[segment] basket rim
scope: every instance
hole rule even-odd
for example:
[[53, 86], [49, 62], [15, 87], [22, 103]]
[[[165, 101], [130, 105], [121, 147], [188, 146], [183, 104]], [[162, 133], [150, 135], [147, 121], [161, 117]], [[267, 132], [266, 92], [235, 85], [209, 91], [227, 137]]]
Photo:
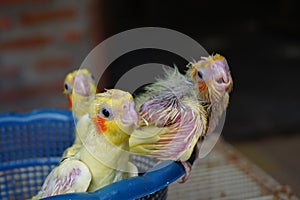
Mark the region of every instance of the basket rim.
[[8, 112], [0, 113], [0, 123], [9, 123], [24, 122], [28, 122], [36, 120], [48, 119], [55, 120], [69, 121], [73, 119], [73, 116], [71, 111], [70, 110], [60, 109], [36, 109], [31, 111], [23, 113], [17, 112]]

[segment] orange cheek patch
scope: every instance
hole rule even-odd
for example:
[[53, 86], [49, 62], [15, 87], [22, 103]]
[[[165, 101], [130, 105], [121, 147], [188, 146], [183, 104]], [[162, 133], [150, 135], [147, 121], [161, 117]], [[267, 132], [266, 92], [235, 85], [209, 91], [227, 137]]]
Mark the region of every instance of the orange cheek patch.
[[198, 81], [198, 90], [201, 92], [205, 90], [206, 90], [206, 86], [205, 82], [201, 81]]
[[103, 131], [104, 133], [107, 129], [107, 128], [105, 124], [105, 120], [99, 116], [96, 116], [94, 119], [94, 123], [97, 129], [97, 131], [100, 135]]

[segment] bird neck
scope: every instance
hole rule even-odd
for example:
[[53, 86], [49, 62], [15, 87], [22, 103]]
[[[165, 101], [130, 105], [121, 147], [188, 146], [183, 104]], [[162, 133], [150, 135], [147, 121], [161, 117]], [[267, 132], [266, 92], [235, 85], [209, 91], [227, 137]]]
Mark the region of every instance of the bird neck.
[[127, 134], [119, 128], [115, 128], [120, 130], [114, 130], [109, 129], [104, 132], [103, 134], [106, 139], [113, 144], [117, 146], [123, 146], [124, 148], [128, 147], [129, 139], [129, 135]]
[[229, 95], [230, 94], [226, 93], [219, 98], [218, 101], [212, 99], [211, 104], [209, 108], [209, 113], [208, 113], [210, 117], [209, 118], [207, 133], [208, 134], [212, 132], [215, 129], [219, 122], [220, 118], [221, 117], [223, 113], [226, 109], [229, 103]]
[[211, 104], [212, 110], [213, 112], [217, 113], [218, 116], [222, 115], [223, 111], [227, 108], [229, 101], [229, 94], [227, 93], [226, 93], [219, 95], [220, 96], [216, 99], [212, 98], [211, 100]]
[[[99, 133], [94, 125], [88, 127], [89, 136], [86, 136], [85, 141], [83, 141], [83, 149], [82, 147], [79, 154], [82, 161], [86, 162], [90, 162], [90, 160], [98, 161], [103, 164], [110, 167], [115, 167], [117, 160], [123, 159], [122, 155], [126, 154], [129, 150], [129, 138], [127, 135], [127, 139], [122, 139], [126, 137], [122, 136], [117, 138], [115, 137], [111, 137], [111, 135], [122, 135], [115, 132], [110, 133], [108, 130], [103, 133]], [[97, 165], [100, 163], [96, 161]]]

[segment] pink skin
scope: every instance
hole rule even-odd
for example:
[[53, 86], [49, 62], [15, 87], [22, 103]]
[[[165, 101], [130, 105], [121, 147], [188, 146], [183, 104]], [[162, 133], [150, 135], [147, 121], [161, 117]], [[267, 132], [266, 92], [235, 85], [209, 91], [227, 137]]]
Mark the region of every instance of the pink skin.
[[186, 162], [181, 162], [181, 163], [183, 166], [185, 170], [185, 173], [182, 177], [178, 182], [179, 183], [184, 183], [189, 179], [192, 168], [192, 166], [189, 162], [185, 161]]
[[84, 74], [77, 74], [74, 78], [74, 89], [75, 93], [76, 93], [82, 96], [89, 96], [90, 94], [90, 87], [88, 79]]
[[[186, 161], [184, 161], [180, 163], [183, 165], [183, 166], [185, 170], [185, 173], [178, 182], [179, 183], [184, 183], [189, 179], [192, 168], [192, 164], [191, 166], [190, 162]], [[199, 155], [199, 149], [197, 143], [194, 149], [195, 153], [195, 160], [197, 160]]]

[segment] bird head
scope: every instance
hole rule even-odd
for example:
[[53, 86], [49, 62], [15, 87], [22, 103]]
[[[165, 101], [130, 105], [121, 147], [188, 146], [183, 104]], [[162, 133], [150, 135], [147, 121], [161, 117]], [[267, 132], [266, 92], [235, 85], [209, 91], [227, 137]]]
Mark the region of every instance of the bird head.
[[232, 89], [233, 83], [228, 64], [226, 60], [223, 56], [218, 54], [206, 57], [202, 57], [201, 60], [195, 63], [191, 63], [190, 66], [189, 72], [192, 79], [197, 85], [200, 93], [205, 100], [209, 100], [204, 97], [209, 98], [207, 94], [213, 92], [217, 93], [221, 95], [227, 93], [229, 93]]
[[73, 89], [78, 95], [83, 96], [88, 96], [94, 93], [96, 93], [96, 87], [94, 78], [90, 72], [86, 69], [80, 69], [72, 72], [68, 74], [67, 75], [64, 82], [64, 94], [66, 94], [68, 101], [70, 110], [72, 107], [72, 99]]
[[110, 89], [105, 92], [96, 94], [93, 102], [90, 107], [89, 112], [89, 117], [93, 120], [96, 130], [99, 135], [104, 134], [106, 138], [112, 142], [117, 145], [122, 142], [126, 139], [128, 139], [131, 133], [137, 125], [138, 121], [138, 115], [135, 109], [135, 105], [131, 94], [117, 89]]

